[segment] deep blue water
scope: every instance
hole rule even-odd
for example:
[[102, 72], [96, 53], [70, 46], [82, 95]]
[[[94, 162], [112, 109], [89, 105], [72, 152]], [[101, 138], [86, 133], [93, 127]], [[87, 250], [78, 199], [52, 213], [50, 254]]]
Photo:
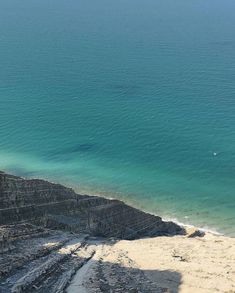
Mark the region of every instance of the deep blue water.
[[235, 0], [141, 0], [102, 0], [98, 1], [82, 0], [2, 0], [0, 4], [0, 169], [24, 176], [45, 178], [74, 186], [77, 190], [120, 198], [136, 206], [165, 217], [177, 219], [182, 222], [210, 228], [231, 235], [235, 235], [235, 15]]

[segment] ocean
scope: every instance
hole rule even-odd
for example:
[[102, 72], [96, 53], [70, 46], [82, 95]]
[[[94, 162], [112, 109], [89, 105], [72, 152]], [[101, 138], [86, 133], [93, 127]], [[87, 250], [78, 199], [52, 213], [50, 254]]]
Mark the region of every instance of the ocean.
[[38, 177], [72, 186], [79, 192], [102, 195], [123, 200], [137, 207], [165, 218], [209, 229], [231, 236], [235, 236], [235, 31], [235, 0], [145, 0], [102, 0], [98, 1], [82, 0], [3, 0], [0, 4], [0, 170], [27, 177]]

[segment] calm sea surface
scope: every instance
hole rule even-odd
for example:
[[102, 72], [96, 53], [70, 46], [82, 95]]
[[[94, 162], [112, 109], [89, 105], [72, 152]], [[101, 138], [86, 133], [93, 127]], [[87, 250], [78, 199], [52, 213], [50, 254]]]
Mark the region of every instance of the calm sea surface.
[[216, 230], [235, 237], [235, 0], [115, 0], [92, 1], [88, 0], [1, 0], [0, 5], [0, 169], [20, 175], [45, 178], [74, 186], [79, 191], [100, 194], [123, 199], [129, 203], [167, 218]]

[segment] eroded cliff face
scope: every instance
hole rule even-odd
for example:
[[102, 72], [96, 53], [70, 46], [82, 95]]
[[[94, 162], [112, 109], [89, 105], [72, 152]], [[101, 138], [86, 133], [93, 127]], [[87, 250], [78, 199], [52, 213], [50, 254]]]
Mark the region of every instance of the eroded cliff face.
[[27, 180], [19, 177], [0, 172], [0, 225], [7, 225], [24, 221], [54, 229], [60, 229], [80, 233], [88, 233], [95, 236], [112, 237], [124, 239], [133, 239], [148, 236], [167, 235], [184, 234], [185, 232], [183, 228], [172, 222], [164, 222], [161, 218], [141, 211], [129, 206], [118, 200], [111, 200], [101, 197], [82, 195], [77, 194], [71, 189], [58, 184], [36, 179], [31, 179]]
[[[112, 245], [119, 239], [134, 239], [147, 236], [184, 234], [184, 229], [171, 222], [165, 222], [159, 217], [151, 215], [129, 206], [118, 200], [111, 200], [100, 197], [76, 194], [72, 189], [60, 185], [37, 179], [28, 180], [0, 172], [0, 292], [9, 293], [62, 293], [66, 291], [75, 273], [81, 274], [82, 285], [84, 274], [80, 269], [87, 265], [92, 267], [87, 274], [94, 279], [89, 284], [88, 292], [166, 292], [156, 284], [152, 283], [142, 271], [131, 268], [132, 262], [124, 255], [124, 251], [118, 252], [117, 260], [120, 261], [120, 265], [103, 262], [103, 257], [109, 253], [113, 254]], [[121, 266], [125, 260], [126, 266]], [[129, 264], [129, 271], [125, 268]]]

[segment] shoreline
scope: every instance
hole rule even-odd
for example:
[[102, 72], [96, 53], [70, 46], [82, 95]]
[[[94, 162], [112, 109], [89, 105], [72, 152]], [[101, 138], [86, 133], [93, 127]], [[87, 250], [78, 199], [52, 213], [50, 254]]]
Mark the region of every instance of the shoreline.
[[[33, 177], [29, 176], [27, 177], [19, 175], [15, 173], [12, 175], [19, 176], [24, 179], [34, 179], [43, 180], [47, 181], [51, 183], [63, 185], [67, 187], [68, 188], [72, 188], [77, 194], [77, 192], [82, 195], [91, 196], [96, 196], [101, 198], [105, 198], [109, 200], [118, 200], [140, 211], [156, 216], [161, 217], [163, 221], [169, 222], [173, 222], [178, 225], [184, 228], [185, 230], [192, 229], [198, 230], [203, 232], [207, 234], [208, 233], [217, 236], [221, 236], [231, 238], [235, 238], [235, 236], [233, 236], [227, 235], [221, 232], [219, 232], [214, 229], [207, 228], [198, 226], [193, 224], [187, 224], [183, 222], [180, 221], [176, 218], [167, 217], [161, 214], [154, 213], [145, 209], [141, 208], [134, 204], [130, 201], [127, 201], [121, 198], [114, 197], [99, 193], [100, 192], [88, 192], [86, 193], [83, 188], [80, 189], [78, 185], [76, 185], [68, 183], [60, 182], [60, 180], [56, 181], [50, 180], [49, 178], [39, 177]], [[6, 172], [8, 172], [7, 169]]]
[[144, 212], [152, 215], [161, 217], [163, 221], [169, 222], [173, 222], [178, 225], [186, 229], [196, 229], [202, 231], [202, 232], [211, 234], [216, 236], [220, 236], [232, 238], [235, 238], [235, 237], [229, 236], [227, 235], [212, 229], [201, 227], [191, 224], [187, 224], [180, 221], [175, 218], [165, 217], [163, 215], [151, 212], [145, 209], [141, 209], [130, 202], [115, 197], [111, 197], [101, 194], [94, 193], [94, 195], [89, 194], [85, 193], [79, 193], [83, 195], [94, 196], [105, 198], [111, 200], [118, 200], [122, 201], [126, 204], [132, 207]]
[[[62, 183], [64, 185], [69, 188], [71, 188], [76, 192], [77, 192], [82, 195], [93, 196], [95, 196], [108, 199], [109, 200], [117, 200], [121, 201], [130, 206], [144, 212], [152, 215], [161, 217], [163, 221], [169, 222], [173, 222], [178, 225], [181, 226], [186, 229], [197, 229], [205, 233], [208, 233], [217, 236], [222, 236], [231, 238], [235, 238], [235, 236], [229, 236], [221, 232], [219, 232], [214, 229], [206, 228], [207, 227], [202, 227], [192, 224], [187, 224], [178, 220], [177, 218], [166, 217], [166, 216], [152, 212], [146, 209], [141, 208], [136, 205], [132, 202], [121, 198], [109, 196], [108, 195], [97, 192], [84, 192], [84, 190], [82, 187], [81, 189], [77, 186], [72, 184], [72, 188], [70, 184]], [[53, 183], [62, 184], [58, 181], [54, 182], [50, 180], [49, 181], [49, 182]], [[34, 179], [42, 179], [40, 178], [31, 178]], [[49, 179], [44, 179], [47, 180]]]

